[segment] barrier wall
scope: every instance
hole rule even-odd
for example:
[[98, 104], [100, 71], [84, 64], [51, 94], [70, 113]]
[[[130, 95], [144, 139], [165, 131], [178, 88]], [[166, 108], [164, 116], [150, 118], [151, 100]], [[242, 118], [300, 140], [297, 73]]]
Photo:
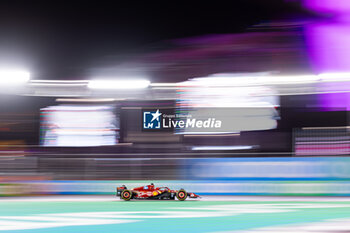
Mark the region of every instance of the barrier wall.
[[226, 158], [204, 159], [189, 159], [183, 160], [183, 164], [178, 172], [183, 175], [185, 173], [186, 180], [127, 180], [123, 181], [119, 180], [111, 181], [34, 181], [3, 183], [0, 186], [0, 195], [6, 195], [71, 194], [103, 194], [114, 195], [116, 187], [124, 184], [129, 188], [140, 186], [153, 182], [157, 186], [167, 186], [173, 189], [178, 189], [183, 188], [191, 192], [195, 192], [199, 194], [214, 195], [331, 195], [350, 196], [350, 157], [303, 157], [301, 158]]
[[350, 157], [278, 157], [276, 158], [216, 158], [198, 159], [184, 160], [186, 169], [185, 169], [188, 178], [192, 179], [207, 180], [229, 180], [233, 181], [242, 180], [249, 180], [278, 181], [297, 180], [301, 181], [310, 180], [335, 180], [337, 181], [350, 180]]

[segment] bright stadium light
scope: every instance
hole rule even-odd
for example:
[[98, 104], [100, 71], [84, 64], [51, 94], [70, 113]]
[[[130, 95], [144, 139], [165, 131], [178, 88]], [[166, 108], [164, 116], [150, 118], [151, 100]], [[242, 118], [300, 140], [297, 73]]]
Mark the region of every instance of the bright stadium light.
[[240, 76], [232, 75], [231, 77], [229, 76], [221, 77], [211, 76], [199, 78], [195, 78], [185, 82], [179, 83], [179, 86], [193, 86], [195, 87], [200, 86], [217, 87], [224, 86], [222, 87], [235, 86], [251, 86], [272, 85], [279, 85], [300, 84], [304, 84], [315, 83], [320, 81], [320, 77], [316, 75], [302, 75], [282, 76], [268, 75], [264, 76], [260, 75], [254, 76], [255, 75], [250, 76], [244, 75], [246, 76]]
[[146, 88], [150, 85], [150, 81], [141, 79], [137, 79], [139, 80], [95, 80], [89, 81], [88, 86], [88, 88], [93, 89], [141, 89]]
[[199, 150], [247, 150], [255, 148], [252, 146], [194, 146], [196, 147], [192, 147], [192, 150], [198, 151]]
[[327, 82], [333, 81], [337, 82], [342, 81], [350, 81], [350, 73], [323, 73], [318, 75], [322, 81]]
[[23, 84], [29, 81], [30, 79], [30, 73], [26, 71], [14, 70], [0, 70], [0, 85], [14, 85]]
[[260, 77], [259, 82], [260, 80], [261, 84], [266, 84], [266, 85], [270, 84], [274, 85], [273, 84], [279, 85], [277, 84], [301, 84], [314, 83], [320, 81], [320, 79], [318, 76], [314, 75], [295, 75], [293, 76], [272, 76]]

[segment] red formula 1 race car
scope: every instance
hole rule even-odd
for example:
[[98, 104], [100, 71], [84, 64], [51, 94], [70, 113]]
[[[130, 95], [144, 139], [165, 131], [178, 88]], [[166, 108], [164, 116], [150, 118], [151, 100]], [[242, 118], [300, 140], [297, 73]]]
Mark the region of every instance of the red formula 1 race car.
[[128, 201], [131, 199], [143, 199], [166, 200], [174, 200], [176, 196], [178, 200], [182, 201], [186, 200], [187, 197], [192, 198], [197, 198], [201, 197], [194, 193], [189, 193], [184, 190], [185, 189], [176, 190], [172, 190], [167, 187], [155, 187], [153, 183], [150, 185], [148, 185], [131, 189], [130, 190], [124, 185], [120, 187], [117, 187], [117, 191], [116, 196], [120, 196], [120, 198], [126, 201]]

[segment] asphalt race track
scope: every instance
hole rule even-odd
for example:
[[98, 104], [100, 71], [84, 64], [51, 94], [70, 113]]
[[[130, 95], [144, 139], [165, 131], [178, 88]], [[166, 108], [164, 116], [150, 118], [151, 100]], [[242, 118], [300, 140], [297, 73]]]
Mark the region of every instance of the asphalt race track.
[[22, 233], [81, 232], [87, 233], [118, 232], [165, 232], [169, 233], [176, 232], [270, 232], [346, 232], [350, 231], [350, 198], [338, 197], [252, 197], [230, 196], [219, 197], [209, 196], [204, 197], [200, 200], [176, 201], [143, 201], [137, 200], [126, 202], [111, 196], [46, 196], [44, 197], [1, 197], [0, 202], [0, 232]]

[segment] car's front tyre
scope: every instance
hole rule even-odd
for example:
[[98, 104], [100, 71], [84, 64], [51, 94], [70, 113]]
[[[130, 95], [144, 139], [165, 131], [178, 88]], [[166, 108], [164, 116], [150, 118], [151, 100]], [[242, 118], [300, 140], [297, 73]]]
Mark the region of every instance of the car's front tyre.
[[123, 190], [121, 194], [121, 199], [126, 200], [124, 201], [129, 201], [132, 197], [132, 192], [129, 190]]
[[176, 194], [176, 196], [179, 201], [183, 201], [186, 200], [187, 196], [187, 192], [183, 189], [180, 189]]

